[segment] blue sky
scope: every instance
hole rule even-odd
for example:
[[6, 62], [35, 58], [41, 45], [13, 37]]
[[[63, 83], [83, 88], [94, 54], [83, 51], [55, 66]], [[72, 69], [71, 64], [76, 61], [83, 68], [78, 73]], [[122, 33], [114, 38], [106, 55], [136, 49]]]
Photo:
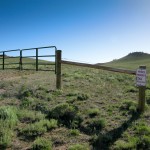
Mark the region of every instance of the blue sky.
[[107, 62], [124, 56], [130, 52], [139, 51], [150, 53], [150, 0], [0, 0], [0, 51], [4, 50], [45, 46], [55, 45], [57, 48], [62, 50], [63, 58], [69, 60], [93, 63]]

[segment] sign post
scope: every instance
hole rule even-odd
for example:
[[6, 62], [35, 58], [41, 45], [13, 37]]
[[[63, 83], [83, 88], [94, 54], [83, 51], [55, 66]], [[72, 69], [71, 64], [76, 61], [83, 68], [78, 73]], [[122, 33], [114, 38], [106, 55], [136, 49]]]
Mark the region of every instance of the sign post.
[[136, 74], [136, 84], [139, 88], [139, 95], [138, 110], [141, 112], [143, 112], [145, 108], [145, 97], [146, 83], [146, 66], [139, 66], [139, 69], [137, 69]]

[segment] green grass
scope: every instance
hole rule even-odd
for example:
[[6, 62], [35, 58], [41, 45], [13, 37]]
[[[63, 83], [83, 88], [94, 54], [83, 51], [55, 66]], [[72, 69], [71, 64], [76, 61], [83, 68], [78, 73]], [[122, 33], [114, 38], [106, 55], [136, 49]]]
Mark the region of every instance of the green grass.
[[[110, 72], [101, 70], [66, 65], [62, 65], [62, 90], [56, 90], [55, 77], [54, 72], [19, 71], [9, 70], [0, 71], [0, 148], [5, 149], [60, 149], [62, 148], [72, 150], [76, 149], [79, 150], [89, 150], [93, 147], [97, 150], [101, 147], [101, 149], [108, 149], [113, 150], [118, 149], [148, 149], [150, 146], [150, 136], [149, 132], [150, 120], [150, 93], [149, 74], [148, 74], [146, 95], [147, 109], [143, 114], [139, 114], [137, 110], [138, 96], [138, 89], [135, 85], [135, 77], [136, 76]], [[142, 62], [149, 68], [149, 61], [144, 54], [144, 60], [134, 59], [134, 65], [128, 57], [128, 61], [120, 60], [109, 63], [108, 65], [120, 66], [121, 68], [136, 69], [138, 65]]]
[[143, 53], [138, 52], [132, 53], [131, 53], [124, 57], [123, 58], [114, 60], [103, 65], [111, 66], [112, 67], [123, 68], [135, 70], [139, 68], [140, 65], [145, 65], [147, 67], [148, 73], [150, 70], [150, 54]]

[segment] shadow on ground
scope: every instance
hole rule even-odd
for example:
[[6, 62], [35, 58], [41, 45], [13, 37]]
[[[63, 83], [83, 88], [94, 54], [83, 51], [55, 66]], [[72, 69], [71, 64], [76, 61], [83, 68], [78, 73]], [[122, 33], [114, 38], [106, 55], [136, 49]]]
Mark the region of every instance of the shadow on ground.
[[132, 123], [133, 122], [139, 119], [139, 118], [141, 114], [139, 113], [136, 113], [132, 114], [131, 118], [123, 123], [122, 125], [117, 128], [114, 129], [110, 131], [105, 134], [99, 134], [98, 138], [93, 144], [93, 149], [96, 150], [109, 150], [111, 145], [113, 145], [130, 126]]

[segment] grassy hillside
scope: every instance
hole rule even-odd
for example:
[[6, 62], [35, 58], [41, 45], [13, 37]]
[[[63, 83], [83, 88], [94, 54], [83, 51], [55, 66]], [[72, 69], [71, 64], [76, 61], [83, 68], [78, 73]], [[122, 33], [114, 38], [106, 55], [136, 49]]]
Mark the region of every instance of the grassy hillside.
[[145, 53], [141, 52], [135, 52], [131, 53], [124, 57], [116, 60], [111, 61], [111, 62], [104, 64], [105, 65], [119, 68], [123, 68], [132, 69], [136, 70], [140, 65], [146, 65], [149, 72], [150, 70], [150, 54]]
[[52, 150], [108, 150], [106, 149], [115, 150], [121, 150], [150, 149], [150, 111], [149, 107], [150, 103], [150, 83], [147, 84], [146, 99], [147, 104], [146, 106], [146, 110], [143, 114], [139, 114], [137, 110], [138, 94], [138, 89], [135, 85], [135, 77], [132, 75], [128, 75], [110, 72], [94, 69], [64, 65], [62, 67], [62, 83], [63, 87], [62, 90], [55, 90], [55, 76], [54, 72], [19, 71], [9, 70], [0, 70], [0, 149], [25, 150]]

